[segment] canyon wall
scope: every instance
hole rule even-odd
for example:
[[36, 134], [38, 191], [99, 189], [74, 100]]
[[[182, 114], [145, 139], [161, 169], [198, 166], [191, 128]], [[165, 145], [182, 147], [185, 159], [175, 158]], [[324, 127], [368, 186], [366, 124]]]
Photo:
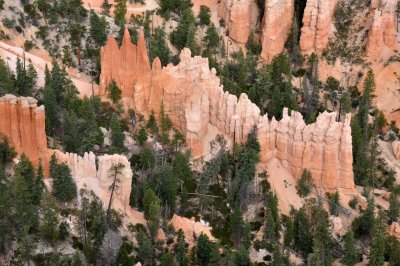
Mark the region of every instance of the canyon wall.
[[253, 0], [222, 0], [219, 7], [218, 12], [219, 17], [223, 19], [227, 28], [229, 32], [229, 36], [236, 42], [242, 44], [246, 44], [251, 31], [252, 10]]
[[309, 55], [314, 52], [318, 55], [321, 55], [323, 50], [328, 43], [332, 30], [331, 24], [337, 2], [339, 0], [307, 0], [306, 7], [304, 11], [303, 22], [303, 26], [301, 30], [300, 45], [301, 52], [305, 55]]
[[48, 171], [47, 150], [47, 142], [45, 130], [45, 113], [44, 106], [37, 107], [37, 99], [29, 97], [18, 97], [8, 94], [0, 98], [0, 135], [4, 135], [8, 140], [11, 145], [18, 154], [25, 154], [37, 168], [41, 160], [46, 172]]
[[262, 23], [262, 49], [261, 56], [268, 64], [274, 56], [282, 52], [289, 33], [291, 28], [293, 16], [294, 16], [294, 0], [266, 0], [265, 3], [264, 15]]
[[[183, 49], [180, 55], [180, 62], [177, 66], [169, 65], [163, 69], [158, 58], [154, 60], [150, 76], [144, 85], [137, 81], [133, 87], [134, 93], [133, 98], [124, 96], [123, 101], [133, 102], [137, 112], [147, 115], [153, 110], [158, 116], [162, 103], [164, 111], [170, 118], [174, 126], [179, 129], [185, 134], [187, 142], [195, 156], [204, 155], [210, 140], [209, 135], [212, 131], [224, 135], [228, 142], [245, 143], [249, 133], [256, 129], [261, 147], [261, 159], [264, 164], [274, 158], [279, 159], [284, 167], [290, 171], [294, 178], [299, 178], [304, 168], [309, 168], [313, 175], [315, 183], [330, 191], [340, 188], [350, 192], [354, 192], [354, 185], [352, 167], [352, 154], [350, 116], [346, 116], [345, 122], [336, 122], [336, 113], [324, 113], [319, 116], [316, 123], [310, 125], [306, 125], [300, 113], [292, 112], [290, 117], [286, 109], [282, 121], [269, 120], [267, 115], [262, 116], [258, 107], [249, 100], [246, 94], [242, 94], [239, 98], [224, 91], [214, 69], [209, 68], [208, 59], [197, 56], [192, 57], [189, 49]], [[117, 49], [112, 41], [102, 48], [102, 65], [113, 65], [117, 63], [108, 60], [122, 60], [118, 58], [103, 57], [104, 54], [113, 53], [112, 49]], [[122, 59], [127, 64], [131, 64], [130, 60], [135, 60], [138, 55]], [[137, 80], [135, 76], [125, 78]], [[128, 84], [126, 80], [122, 80], [122, 84]], [[103, 79], [107, 79], [106, 75], [102, 74]], [[143, 66], [145, 70], [151, 66]], [[130, 95], [124, 91], [122, 95]], [[117, 73], [120, 69], [114, 69]]]
[[370, 60], [379, 59], [385, 51], [386, 48], [392, 50], [395, 48], [396, 40], [396, 22], [397, 18], [396, 13], [397, 0], [382, 0], [380, 1], [374, 1], [377, 3], [371, 3], [371, 7], [373, 14], [373, 21], [370, 29], [368, 35], [366, 50], [366, 55]]

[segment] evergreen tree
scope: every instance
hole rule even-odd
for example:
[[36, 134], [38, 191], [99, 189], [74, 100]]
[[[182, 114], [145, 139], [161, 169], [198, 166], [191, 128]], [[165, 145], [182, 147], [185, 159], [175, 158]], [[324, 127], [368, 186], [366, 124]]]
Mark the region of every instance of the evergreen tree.
[[29, 64], [27, 68], [25, 61], [21, 61], [21, 60], [18, 56], [16, 64], [16, 73], [14, 85], [15, 86], [15, 90], [14, 90], [18, 95], [27, 96], [31, 96], [33, 91], [33, 89], [36, 84], [37, 76], [38, 78], [37, 73], [34, 67], [30, 64]]
[[372, 241], [370, 255], [370, 260], [368, 264], [370, 266], [379, 266], [384, 265], [385, 257], [385, 247], [387, 238], [386, 231], [386, 218], [384, 214], [385, 213], [380, 213], [379, 216], [375, 220], [373, 224], [372, 235]]
[[278, 199], [277, 197], [274, 193], [270, 192], [267, 195], [267, 214], [265, 226], [265, 238], [271, 241], [275, 241], [280, 238], [279, 237], [280, 227], [280, 223], [278, 207]]
[[148, 122], [147, 123], [146, 127], [150, 129], [153, 134], [154, 134], [158, 133], [158, 129], [157, 124], [154, 113], [155, 112], [151, 111]]
[[298, 247], [301, 252], [306, 256], [312, 251], [313, 239], [310, 229], [310, 224], [304, 209], [302, 207], [300, 210], [296, 212], [295, 216], [294, 225], [294, 243], [296, 247]]
[[179, 23], [177, 27], [171, 34], [170, 38], [171, 42], [178, 50], [182, 50], [185, 47], [189, 48], [194, 56], [198, 54], [198, 48], [196, 44], [195, 38], [196, 34], [196, 22], [191, 8], [189, 7], [183, 10]]
[[197, 242], [196, 251], [196, 255], [198, 262], [198, 263], [200, 266], [204, 266], [208, 265], [209, 261], [210, 261], [210, 257], [212, 250], [211, 244], [207, 235], [203, 234], [201, 234], [198, 239]]
[[138, 133], [137, 137], [138, 143], [139, 141], [140, 146], [143, 146], [147, 140], [148, 138], [148, 136], [145, 128], [143, 127], [141, 127]]
[[105, 15], [109, 16], [110, 14], [110, 6], [112, 5], [110, 5], [108, 0], [104, 0], [102, 6], [101, 5], [102, 11], [102, 13]]
[[215, 52], [215, 49], [219, 47], [219, 43], [220, 39], [215, 27], [213, 23], [211, 23], [206, 32], [206, 34], [203, 40], [205, 42], [207, 50], [214, 52]]
[[116, 0], [115, 3], [114, 16], [115, 20], [115, 24], [119, 25], [120, 27], [125, 24], [125, 18], [127, 11], [127, 0]]
[[359, 254], [357, 248], [355, 244], [354, 235], [353, 231], [351, 229], [345, 234], [344, 239], [344, 245], [343, 250], [344, 248], [344, 254], [341, 260], [342, 263], [347, 266], [354, 266], [358, 261], [359, 263]]
[[206, 6], [202, 5], [200, 7], [200, 11], [198, 16], [199, 20], [199, 24], [202, 26], [206, 26], [210, 25], [211, 21], [210, 9]]
[[125, 138], [124, 132], [118, 119], [117, 116], [114, 115], [111, 120], [111, 124], [110, 128], [111, 134], [111, 138], [112, 145], [109, 152], [112, 153], [122, 153], [126, 151], [127, 149], [124, 144]]
[[157, 201], [152, 201], [150, 204], [148, 212], [148, 220], [150, 233], [152, 237], [156, 237], [159, 226], [159, 219], [160, 207], [160, 203]]
[[298, 182], [297, 181], [296, 188], [298, 193], [301, 197], [305, 197], [309, 195], [314, 184], [313, 185], [313, 181], [311, 173], [308, 169], [304, 169], [302, 173], [301, 177]]
[[144, 213], [146, 218], [149, 218], [150, 214], [150, 208], [152, 204], [159, 205], [160, 205], [160, 200], [151, 188], [147, 188], [144, 194], [143, 201], [143, 205]]
[[389, 203], [388, 218], [389, 218], [391, 222], [395, 222], [398, 220], [400, 213], [400, 204], [398, 195], [396, 193], [392, 192], [390, 196]]
[[0, 58], [0, 95], [3, 95], [7, 93], [15, 93], [14, 90], [14, 79], [13, 74], [11, 70], [4, 60]]
[[185, 237], [182, 230], [181, 229], [178, 231], [177, 242], [175, 246], [175, 252], [177, 260], [180, 266], [187, 266], [189, 262], [188, 261], [188, 256], [187, 258], [188, 250], [188, 245], [185, 241]]
[[106, 89], [108, 93], [107, 95], [110, 100], [115, 104], [119, 102], [121, 100], [121, 96], [122, 92], [113, 79], [112, 82], [108, 85]]
[[133, 249], [131, 245], [126, 242], [123, 242], [119, 250], [116, 258], [116, 262], [115, 264], [119, 266], [124, 266], [133, 265], [134, 263], [134, 258], [130, 256], [130, 252], [131, 253]]
[[164, 29], [160, 27], [158, 27], [154, 29], [150, 43], [149, 52], [151, 62], [152, 61], [157, 57], [160, 59], [161, 63], [162, 66], [166, 66], [170, 61], [170, 50], [169, 50]]
[[59, 224], [58, 214], [55, 208], [56, 204], [52, 198], [48, 195], [44, 195], [42, 199], [41, 205], [42, 209], [42, 215], [39, 228], [40, 228], [40, 232], [42, 236], [48, 240], [53, 244], [55, 243], [59, 236], [58, 233], [58, 222]]
[[[13, 236], [13, 220], [11, 215], [12, 211], [12, 199], [10, 193], [10, 185], [6, 177], [5, 170], [4, 166], [0, 162], [0, 254], [4, 254], [8, 249], [8, 248], [11, 243]], [[1, 156], [1, 150], [0, 153]]]
[[154, 168], [155, 164], [155, 155], [153, 151], [150, 148], [146, 147], [145, 147], [142, 151], [139, 158], [139, 164], [142, 169], [146, 170]]
[[235, 260], [235, 265], [240, 266], [249, 266], [251, 265], [249, 255], [247, 250], [242, 246], [241, 246], [236, 255]]
[[77, 193], [77, 188], [75, 183], [71, 175], [69, 167], [64, 163], [58, 166], [57, 162], [51, 161], [51, 173], [53, 180], [53, 195], [58, 199], [64, 202], [70, 201], [76, 197]]
[[101, 17], [97, 15], [97, 13], [92, 10], [90, 12], [90, 35], [98, 46], [100, 47], [104, 45], [107, 41], [107, 22], [104, 16]]

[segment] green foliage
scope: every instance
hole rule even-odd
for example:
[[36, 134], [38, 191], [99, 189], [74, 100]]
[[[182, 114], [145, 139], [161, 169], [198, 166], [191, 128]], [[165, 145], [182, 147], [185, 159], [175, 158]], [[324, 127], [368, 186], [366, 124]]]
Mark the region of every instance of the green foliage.
[[304, 169], [302, 173], [301, 177], [298, 181], [296, 185], [297, 192], [301, 197], [305, 197], [308, 196], [311, 191], [312, 187], [314, 186], [313, 181], [313, 179], [311, 173], [308, 169]]
[[374, 219], [374, 210], [375, 208], [373, 198], [369, 199], [368, 200], [368, 204], [367, 208], [359, 217], [355, 218], [352, 224], [352, 229], [356, 238], [359, 238], [363, 236], [370, 236], [373, 225]]
[[0, 92], [3, 94], [8, 93], [12, 93], [14, 90], [14, 78], [13, 74], [11, 70], [4, 60], [0, 58]]
[[392, 192], [390, 195], [389, 202], [388, 218], [389, 218], [391, 222], [395, 222], [398, 220], [400, 213], [400, 204], [399, 197], [397, 194]]
[[196, 22], [191, 8], [188, 7], [183, 10], [177, 28], [171, 33], [170, 38], [172, 44], [179, 50], [181, 50], [186, 47], [190, 49], [193, 55], [198, 55], [198, 48], [196, 44], [195, 38], [196, 34]]
[[156, 237], [158, 228], [159, 228], [159, 219], [160, 209], [160, 205], [159, 201], [155, 200], [150, 203], [148, 211], [148, 220], [150, 233], [153, 238]]
[[158, 128], [154, 113], [152, 110], [151, 113], [149, 117], [149, 119], [147, 123], [146, 127], [150, 129], [153, 134], [159, 133], [158, 132]]
[[42, 216], [40, 222], [39, 228], [41, 235], [53, 244], [55, 243], [55, 242], [59, 237], [58, 225], [59, 223], [58, 214], [56, 208], [56, 203], [54, 199], [49, 195], [45, 195], [42, 199], [41, 205], [42, 207]]
[[102, 13], [105, 15], [110, 15], [110, 11], [111, 5], [110, 5], [108, 0], [104, 0], [101, 7], [102, 9]]
[[127, 0], [116, 0], [115, 3], [114, 15], [115, 23], [121, 27], [125, 24], [125, 18], [127, 11]]
[[338, 80], [331, 76], [329, 76], [326, 81], [326, 86], [327, 84], [328, 89], [332, 91], [340, 89], [339, 88], [340, 82]]
[[238, 248], [244, 245], [248, 246], [249, 244], [249, 239], [250, 229], [246, 223], [243, 219], [241, 212], [239, 207], [235, 207], [232, 213], [229, 218], [229, 226], [230, 240], [232, 241], [234, 248]]
[[201, 234], [198, 238], [197, 242], [196, 251], [196, 255], [198, 263], [201, 266], [205, 266], [209, 264], [211, 259], [211, 254], [213, 250], [212, 244], [209, 240], [208, 236], [204, 234]]
[[210, 25], [207, 30], [203, 40], [205, 42], [207, 50], [212, 52], [215, 53], [215, 50], [218, 49], [220, 40], [220, 38], [218, 34], [214, 25], [215, 24], [210, 24]]
[[5, 16], [2, 20], [3, 25], [7, 28], [10, 29], [14, 28], [15, 24], [15, 22], [6, 17]]
[[329, 205], [330, 213], [335, 216], [337, 216], [339, 215], [340, 201], [340, 196], [337, 190], [335, 193], [327, 195], [329, 199]]
[[114, 80], [112, 80], [112, 82], [108, 85], [106, 89], [108, 93], [107, 96], [114, 104], [118, 103], [121, 99], [121, 96], [122, 92], [120, 88], [119, 88]]
[[150, 148], [146, 147], [141, 151], [139, 159], [139, 165], [142, 169], [146, 170], [151, 169], [155, 166], [155, 155], [153, 151]]
[[255, 55], [260, 55], [262, 48], [262, 47], [259, 40], [257, 40], [253, 33], [251, 33], [246, 44], [246, 48], [250, 51]]
[[133, 248], [129, 243], [125, 242], [123, 242], [118, 252], [116, 259], [116, 265], [120, 265], [122, 266], [129, 265], [133, 265], [135, 261], [133, 257], [129, 255], [132, 253], [133, 249]]
[[110, 153], [122, 153], [127, 151], [127, 149], [124, 144], [125, 138], [124, 132], [119, 121], [117, 116], [114, 115], [111, 120], [110, 130], [111, 132], [111, 137], [110, 137], [112, 144], [109, 150]]
[[201, 26], [206, 26], [210, 25], [211, 21], [210, 9], [206, 6], [202, 5], [200, 7], [200, 11], [198, 16], [199, 20], [200, 27]]
[[349, 206], [353, 209], [355, 209], [357, 207], [358, 203], [358, 199], [355, 197], [349, 201]]
[[188, 259], [187, 255], [188, 253], [188, 245], [185, 241], [185, 237], [182, 230], [180, 229], [178, 232], [177, 238], [177, 242], [174, 249], [175, 251], [177, 262], [178, 262], [180, 266], [187, 266], [189, 262]]
[[272, 242], [274, 242], [278, 240], [280, 236], [280, 230], [281, 226], [280, 221], [278, 207], [278, 199], [276, 195], [272, 192], [268, 192], [266, 200], [267, 202], [267, 213], [265, 225], [264, 230], [264, 238]]
[[75, 183], [71, 175], [69, 167], [65, 163], [59, 164], [58, 163], [54, 153], [51, 158], [50, 165], [50, 175], [53, 179], [53, 195], [59, 200], [65, 202], [71, 201], [73, 199], [77, 196], [77, 188]]
[[385, 257], [385, 245], [387, 237], [386, 228], [387, 227], [386, 220], [384, 213], [380, 213], [376, 220], [374, 221], [372, 231], [372, 239], [370, 255], [370, 260], [368, 264], [370, 266], [377, 266], [384, 265]]
[[5, 166], [8, 163], [12, 162], [13, 158], [16, 156], [16, 153], [12, 148], [9, 143], [7, 138], [4, 136], [0, 135], [0, 168]]
[[30, 96], [32, 95], [33, 89], [36, 84], [37, 76], [38, 78], [37, 73], [35, 69], [32, 64], [26, 65], [26, 61], [21, 61], [19, 57], [17, 58], [16, 67], [16, 73], [14, 85], [14, 90], [15, 94], [25, 96]]
[[141, 146], [143, 146], [147, 140], [148, 139], [148, 135], [146, 129], [143, 127], [141, 127], [138, 133], [137, 138], [138, 141]]
[[344, 248], [344, 253], [342, 258], [341, 261], [344, 265], [349, 266], [354, 266], [358, 261], [359, 263], [359, 253], [355, 244], [354, 235], [353, 231], [350, 229], [344, 236], [344, 245], [343, 250]]
[[99, 47], [104, 45], [107, 41], [107, 22], [104, 16], [98, 16], [97, 13], [92, 10], [90, 12], [90, 35], [95, 42]]
[[294, 243], [297, 248], [306, 256], [310, 253], [312, 252], [313, 237], [312, 236], [311, 230], [311, 226], [305, 210], [306, 209], [302, 208], [297, 212], [295, 213], [294, 220]]
[[152, 204], [157, 205], [159, 206], [161, 201], [160, 200], [151, 188], [147, 188], [144, 194], [143, 201], [143, 206], [145, 217], [148, 218], [150, 214], [150, 208]]
[[191, 7], [191, 1], [189, 0], [183, 0], [179, 1], [171, 0], [159, 0], [160, 9], [159, 11], [162, 16], [167, 19], [170, 17], [171, 13], [173, 13], [177, 14], [181, 17], [183, 10], [184, 10]]
[[152, 38], [150, 38], [149, 49], [149, 56], [151, 61], [153, 61], [157, 56], [160, 60], [162, 66], [166, 66], [170, 61], [170, 52], [166, 39], [166, 37], [164, 29], [160, 27], [158, 27], [153, 30]]

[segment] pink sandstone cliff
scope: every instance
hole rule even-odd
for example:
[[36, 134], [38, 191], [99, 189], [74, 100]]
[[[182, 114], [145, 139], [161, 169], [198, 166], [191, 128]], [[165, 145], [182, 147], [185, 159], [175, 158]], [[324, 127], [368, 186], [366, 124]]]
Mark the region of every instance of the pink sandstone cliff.
[[396, 26], [395, 22], [397, 18], [396, 17], [396, 8], [397, 0], [382, 0], [371, 4], [371, 8], [373, 13], [373, 21], [370, 29], [368, 35], [366, 50], [366, 54], [368, 58], [372, 60], [377, 59], [381, 56], [385, 49], [393, 50], [396, 42]]
[[331, 25], [332, 19], [337, 2], [337, 0], [307, 0], [306, 7], [304, 11], [303, 22], [303, 26], [301, 30], [300, 45], [301, 50], [304, 55], [308, 55], [314, 52], [319, 55], [321, 55], [323, 50], [326, 46], [328, 42], [332, 29]]
[[44, 106], [37, 107], [37, 100], [30, 97], [18, 97], [8, 94], [0, 98], [0, 135], [6, 136], [15, 151], [19, 154], [25, 154], [37, 168], [41, 160], [46, 172], [48, 168], [47, 159], [47, 141], [45, 131], [45, 115]]
[[196, 239], [202, 234], [203, 234], [207, 235], [210, 241], [215, 241], [216, 239], [212, 236], [211, 232], [212, 228], [203, 221], [197, 222], [193, 219], [195, 218], [190, 219], [183, 217], [174, 214], [170, 222], [176, 232], [180, 230], [182, 230], [185, 236], [185, 240], [188, 242], [190, 247], [194, 246], [196, 242]]
[[246, 44], [251, 31], [251, 16], [252, 12], [251, 10], [252, 0], [222, 0], [218, 10], [219, 17], [224, 19], [226, 26], [229, 31], [229, 35], [232, 39], [238, 43], [242, 44]]
[[264, 15], [262, 25], [262, 51], [261, 56], [266, 62], [270, 62], [274, 56], [282, 52], [289, 33], [291, 28], [292, 23], [292, 19], [294, 15], [294, 0], [265, 0], [265, 6]]
[[[203, 155], [207, 145], [206, 137], [210, 129], [214, 128], [230, 142], [244, 143], [249, 133], [256, 127], [261, 147], [261, 154], [262, 162], [266, 163], [273, 158], [279, 159], [284, 167], [290, 171], [294, 178], [298, 178], [304, 168], [310, 168], [316, 184], [321, 186], [330, 191], [340, 188], [354, 193], [354, 185], [352, 167], [352, 154], [350, 120], [350, 116], [346, 116], [345, 122], [335, 122], [336, 114], [323, 113], [318, 118], [316, 124], [306, 125], [300, 113], [294, 112], [289, 116], [286, 109], [282, 121], [268, 120], [267, 115], [261, 116], [259, 108], [249, 100], [246, 94], [242, 94], [239, 98], [224, 91], [214, 69], [209, 69], [208, 59], [197, 56], [191, 57], [190, 49], [183, 49], [180, 56], [180, 62], [177, 66], [169, 65], [163, 69], [158, 58], [154, 60], [150, 75], [142, 84], [138, 81], [132, 87], [126, 86], [127, 80], [139, 80], [140, 72], [120, 80], [123, 88], [134, 89], [133, 98], [125, 96], [124, 101], [133, 101], [136, 111], [145, 115], [152, 110], [159, 114], [162, 102], [165, 112], [170, 118], [174, 126], [179, 129], [185, 134], [187, 142], [195, 156]], [[119, 57], [111, 58], [103, 55], [113, 53], [120, 53], [113, 44], [112, 38], [109, 43], [102, 48], [102, 65], [115, 65], [117, 59], [130, 65], [139, 55], [123, 58]], [[109, 79], [106, 74], [102, 74], [102, 79]], [[132, 92], [123, 92], [123, 95], [132, 95]], [[142, 69], [149, 69], [148, 65]], [[118, 73], [119, 69], [112, 69]]]
[[400, 160], [400, 141], [393, 141], [392, 144], [393, 153], [396, 159], [399, 160]]

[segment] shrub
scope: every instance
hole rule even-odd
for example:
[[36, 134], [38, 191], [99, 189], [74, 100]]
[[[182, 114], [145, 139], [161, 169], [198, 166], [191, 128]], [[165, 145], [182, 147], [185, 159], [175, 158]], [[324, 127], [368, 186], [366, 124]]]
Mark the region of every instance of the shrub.
[[2, 20], [3, 25], [7, 28], [12, 29], [14, 26], [14, 21], [13, 21], [6, 17], [5, 16]]
[[34, 43], [32, 41], [26, 40], [24, 44], [24, 48], [26, 51], [30, 51], [34, 46]]
[[312, 186], [314, 185], [313, 182], [311, 173], [308, 169], [304, 169], [300, 179], [299, 179], [297, 184], [296, 187], [297, 190], [299, 195], [302, 197], [306, 197], [311, 191]]
[[349, 201], [349, 207], [353, 209], [355, 209], [357, 207], [358, 203], [358, 200], [355, 196], [353, 199]]

